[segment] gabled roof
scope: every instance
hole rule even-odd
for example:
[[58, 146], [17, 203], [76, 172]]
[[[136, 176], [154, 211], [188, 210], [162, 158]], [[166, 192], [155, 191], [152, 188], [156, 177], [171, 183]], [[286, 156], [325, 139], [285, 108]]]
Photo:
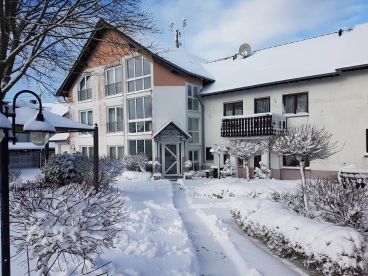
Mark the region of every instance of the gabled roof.
[[215, 81], [211, 74], [206, 71], [203, 66], [207, 61], [183, 50], [169, 47], [160, 42], [154, 41], [150, 38], [144, 37], [145, 40], [152, 45], [157, 45], [157, 47], [164, 48], [162, 53], [154, 53], [133, 39], [117, 29], [107, 22], [101, 19], [96, 25], [96, 31], [92, 32], [90, 38], [84, 46], [79, 56], [58, 90], [55, 96], [62, 96], [66, 97], [71, 87], [82, 71], [105, 32], [109, 30], [113, 31], [126, 41], [131, 49], [139, 51], [149, 55], [156, 61], [169, 68], [169, 70], [174, 71], [179, 74], [188, 75], [209, 81]]
[[210, 83], [203, 88], [200, 94], [202, 96], [258, 87], [326, 76], [338, 75], [341, 71], [368, 66], [368, 23], [358, 25], [353, 29], [343, 31], [340, 37], [339, 32], [333, 33], [269, 48], [252, 52], [248, 57], [244, 58], [239, 55], [234, 59], [230, 58], [208, 63], [204, 65], [204, 69], [215, 77], [215, 82]]
[[152, 138], [153, 139], [154, 139], [164, 131], [167, 130], [173, 129], [177, 131], [187, 139], [191, 138], [191, 136], [185, 131], [178, 126], [178, 125], [171, 121], [165, 123], [161, 128], [156, 131]]

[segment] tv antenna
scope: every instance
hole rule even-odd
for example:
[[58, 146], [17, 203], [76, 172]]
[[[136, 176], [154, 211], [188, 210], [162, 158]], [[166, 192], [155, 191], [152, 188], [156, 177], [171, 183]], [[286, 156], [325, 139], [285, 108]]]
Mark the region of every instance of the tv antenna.
[[173, 30], [174, 23], [172, 22], [170, 22], [170, 31], [175, 33], [175, 39], [176, 47], [178, 48], [184, 44], [179, 40], [181, 36], [181, 30], [185, 28], [187, 26], [187, 22], [185, 18], [183, 18], [183, 21], [182, 28], [177, 29]]

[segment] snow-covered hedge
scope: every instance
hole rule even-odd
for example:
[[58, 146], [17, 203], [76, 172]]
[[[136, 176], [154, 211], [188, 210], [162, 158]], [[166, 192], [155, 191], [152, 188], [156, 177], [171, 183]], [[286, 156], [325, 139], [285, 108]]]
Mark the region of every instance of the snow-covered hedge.
[[362, 275], [368, 273], [367, 266], [368, 257], [367, 246], [362, 235], [352, 228], [336, 226], [331, 224], [316, 221], [299, 215], [290, 211], [281, 203], [246, 197], [238, 197], [233, 200], [230, 212], [245, 233], [249, 235], [257, 238], [263, 242], [273, 251], [277, 254], [283, 257], [302, 258], [304, 265], [315, 268], [319, 271], [326, 275]]

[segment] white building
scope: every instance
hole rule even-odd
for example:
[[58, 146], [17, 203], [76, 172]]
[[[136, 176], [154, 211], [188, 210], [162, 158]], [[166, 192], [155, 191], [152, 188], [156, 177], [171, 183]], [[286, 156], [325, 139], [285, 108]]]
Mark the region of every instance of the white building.
[[[244, 57], [238, 54], [232, 57], [209, 62], [178, 49], [158, 55], [151, 52], [120, 32], [106, 30], [93, 34], [97, 38], [113, 36], [133, 46], [143, 54], [138, 54], [122, 49], [111, 50], [111, 46], [103, 43], [87, 45], [59, 90], [58, 96], [69, 97], [71, 119], [99, 126], [99, 153], [118, 157], [143, 151], [153, 160], [159, 160], [163, 165], [163, 174], [177, 176], [183, 173], [184, 160], [189, 159], [193, 161], [195, 169], [215, 165], [218, 161], [208, 152], [214, 143], [228, 144], [230, 140], [265, 139], [277, 130], [307, 122], [327, 129], [332, 135], [332, 141], [338, 141], [342, 150], [325, 161], [312, 161], [307, 170], [307, 177], [334, 175], [343, 165], [353, 163], [360, 167], [367, 167], [368, 87], [368, 24], [363, 24], [351, 29], [252, 52]], [[251, 170], [261, 159], [272, 169], [273, 177], [284, 179], [299, 178], [294, 162], [266, 154], [251, 161]], [[91, 150], [93, 138], [89, 133], [71, 134], [70, 139], [76, 150], [88, 154]]]

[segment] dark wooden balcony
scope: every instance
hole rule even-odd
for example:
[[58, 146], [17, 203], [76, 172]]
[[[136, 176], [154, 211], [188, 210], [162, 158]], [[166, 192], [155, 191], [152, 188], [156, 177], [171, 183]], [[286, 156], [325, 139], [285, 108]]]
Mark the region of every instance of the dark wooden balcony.
[[221, 131], [221, 136], [230, 138], [235, 137], [247, 137], [266, 136], [275, 135], [280, 133], [286, 129], [286, 117], [282, 115], [273, 113], [261, 113], [259, 114], [243, 115], [231, 116], [227, 116], [222, 118]]

